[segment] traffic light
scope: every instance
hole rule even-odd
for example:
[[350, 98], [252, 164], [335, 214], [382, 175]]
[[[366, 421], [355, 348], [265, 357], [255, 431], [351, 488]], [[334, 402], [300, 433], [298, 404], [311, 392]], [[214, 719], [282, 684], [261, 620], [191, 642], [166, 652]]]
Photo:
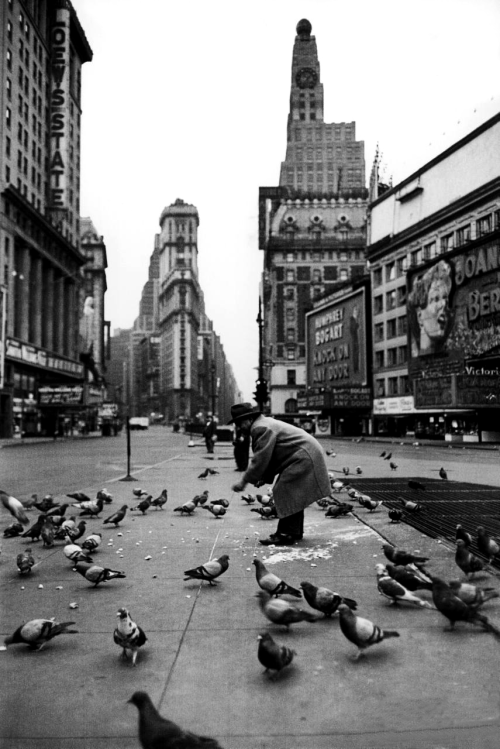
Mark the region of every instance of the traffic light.
[[264, 380], [258, 380], [256, 384], [256, 389], [254, 392], [254, 396], [256, 401], [261, 408], [269, 399], [268, 385], [267, 380], [263, 379]]

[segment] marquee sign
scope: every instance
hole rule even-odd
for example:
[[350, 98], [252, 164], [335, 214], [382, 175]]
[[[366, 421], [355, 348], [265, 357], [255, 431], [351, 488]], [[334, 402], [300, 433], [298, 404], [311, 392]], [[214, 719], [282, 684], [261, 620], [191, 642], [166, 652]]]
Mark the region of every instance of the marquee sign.
[[49, 174], [50, 178], [50, 195], [49, 204], [52, 209], [63, 210], [68, 209], [68, 167], [70, 100], [70, 10], [66, 8], [57, 8], [56, 13], [56, 19], [50, 31], [51, 53], [52, 58], [51, 75], [50, 116], [49, 126], [50, 148]]

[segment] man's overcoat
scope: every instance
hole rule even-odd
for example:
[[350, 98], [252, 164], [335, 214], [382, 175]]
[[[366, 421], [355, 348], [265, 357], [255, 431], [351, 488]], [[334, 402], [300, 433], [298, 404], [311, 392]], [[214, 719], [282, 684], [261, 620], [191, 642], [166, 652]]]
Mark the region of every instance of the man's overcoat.
[[273, 494], [279, 519], [300, 511], [315, 501], [330, 495], [331, 491], [330, 482], [324, 456], [324, 451], [317, 440], [300, 428], [270, 417], [259, 415], [252, 425], [251, 433], [253, 457], [243, 477], [246, 483], [254, 483], [260, 481], [271, 484], [278, 474], [278, 478], [273, 488]]

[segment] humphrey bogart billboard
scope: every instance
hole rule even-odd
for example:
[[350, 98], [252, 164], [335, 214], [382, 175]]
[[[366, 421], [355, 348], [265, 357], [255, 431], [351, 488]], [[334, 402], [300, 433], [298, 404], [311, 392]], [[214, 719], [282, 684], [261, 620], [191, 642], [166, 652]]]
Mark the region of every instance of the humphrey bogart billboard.
[[478, 360], [486, 362], [500, 352], [500, 243], [497, 239], [482, 244], [478, 247], [463, 248], [420, 269], [408, 272], [408, 296], [407, 301], [409, 348], [409, 372], [416, 382], [418, 405], [440, 405], [432, 398], [428, 401], [425, 395], [427, 380], [431, 392], [433, 379], [441, 378], [441, 385], [448, 381], [450, 391], [446, 396], [444, 405], [487, 405], [486, 398], [492, 387], [500, 387], [500, 378], [497, 373], [492, 384], [490, 367], [478, 367]]

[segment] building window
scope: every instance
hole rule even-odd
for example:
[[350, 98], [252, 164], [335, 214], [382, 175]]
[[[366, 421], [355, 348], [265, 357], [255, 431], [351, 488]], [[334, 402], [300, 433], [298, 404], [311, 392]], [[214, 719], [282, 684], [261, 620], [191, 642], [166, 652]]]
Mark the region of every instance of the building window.
[[290, 360], [294, 360], [295, 358], [295, 347], [287, 347], [287, 359]]
[[344, 281], [348, 279], [348, 270], [346, 269], [340, 269], [339, 275], [339, 279], [340, 281]]
[[385, 267], [385, 276], [386, 282], [394, 280], [396, 277], [396, 265], [395, 261], [388, 263]]
[[384, 354], [385, 354], [384, 350], [377, 350], [379, 351], [375, 351], [375, 368], [380, 369], [384, 367], [385, 359]]
[[387, 350], [387, 365], [390, 366], [396, 366], [398, 362], [397, 361], [398, 358], [397, 353], [397, 348], [391, 348]]
[[387, 337], [388, 339], [396, 337], [397, 333], [397, 323], [396, 318], [392, 318], [387, 321]]
[[407, 261], [406, 257], [401, 257], [397, 259], [396, 264], [396, 273], [397, 277], [401, 277], [406, 272], [407, 266]]
[[292, 398], [285, 400], [285, 413], [296, 413], [297, 411], [297, 400]]
[[295, 280], [295, 275], [294, 270], [286, 270], [285, 279], [287, 283], [293, 283]]
[[436, 242], [432, 242], [424, 246], [423, 251], [424, 256], [425, 260], [429, 260], [435, 257], [436, 255]]
[[294, 301], [295, 299], [295, 291], [294, 287], [286, 287], [285, 289], [284, 296], [285, 300], [290, 301]]
[[401, 286], [396, 290], [397, 300], [397, 306], [401, 306], [405, 304], [406, 302], [407, 291], [406, 286]]
[[417, 250], [416, 250], [411, 253], [411, 265], [414, 267], [419, 265], [422, 263], [422, 259], [423, 253], [421, 248]]
[[288, 322], [292, 322], [295, 321], [295, 309], [293, 308], [287, 308], [286, 311], [286, 318]]
[[385, 381], [382, 379], [378, 380], [376, 380], [375, 387], [376, 397], [384, 397], [385, 395]]
[[388, 311], [394, 309], [396, 306], [396, 291], [394, 290], [389, 292], [386, 295], [386, 310]]
[[384, 340], [384, 323], [382, 322], [374, 325], [374, 338], [375, 342], [379, 342]]
[[397, 363], [399, 364], [403, 364], [407, 362], [407, 346], [399, 346], [398, 349]]
[[500, 210], [496, 210], [494, 213], [494, 231], [499, 231], [500, 229]]
[[456, 240], [457, 246], [461, 246], [471, 241], [471, 228], [470, 224], [465, 226], [458, 229], [456, 233]]
[[381, 295], [374, 297], [374, 314], [378, 314], [382, 313], [384, 309], [383, 304], [383, 297], [384, 296]]
[[480, 237], [491, 232], [492, 220], [491, 214], [483, 217], [476, 221], [476, 228], [477, 236]]
[[286, 340], [290, 342], [294, 342], [295, 340], [295, 328], [290, 326], [287, 330], [286, 336]]
[[6, 127], [10, 129], [11, 127], [12, 117], [12, 113], [10, 108], [8, 107], [6, 107], [5, 115], [6, 119]]
[[405, 335], [407, 332], [407, 319], [406, 315], [397, 318], [397, 323], [398, 335]]
[[373, 272], [373, 284], [374, 286], [378, 286], [382, 284], [382, 268], [376, 268]]
[[295, 258], [295, 256], [293, 252], [287, 252], [286, 255], [286, 262], [294, 262]]
[[294, 369], [288, 369], [287, 372], [287, 385], [296, 385], [296, 370]]
[[398, 394], [398, 378], [396, 377], [392, 377], [388, 378], [388, 395], [390, 396], [394, 396]]
[[445, 252], [449, 251], [453, 249], [453, 234], [451, 233], [442, 237], [441, 238], [441, 252]]
[[410, 393], [409, 378], [406, 374], [405, 376], [401, 376], [399, 379], [399, 391], [402, 395], [406, 395]]

